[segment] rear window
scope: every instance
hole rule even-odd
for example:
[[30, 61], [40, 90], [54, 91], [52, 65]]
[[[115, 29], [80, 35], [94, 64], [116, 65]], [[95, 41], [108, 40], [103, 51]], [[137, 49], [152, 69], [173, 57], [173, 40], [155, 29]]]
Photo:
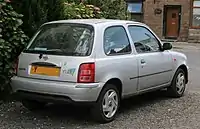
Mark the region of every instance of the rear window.
[[91, 25], [79, 24], [70, 24], [66, 23], [60, 24], [48, 24], [43, 26], [39, 31], [39, 32], [35, 38], [30, 45], [24, 52], [31, 53], [48, 54], [57, 55], [76, 56], [89, 56], [91, 53], [93, 44], [94, 34], [94, 29]]

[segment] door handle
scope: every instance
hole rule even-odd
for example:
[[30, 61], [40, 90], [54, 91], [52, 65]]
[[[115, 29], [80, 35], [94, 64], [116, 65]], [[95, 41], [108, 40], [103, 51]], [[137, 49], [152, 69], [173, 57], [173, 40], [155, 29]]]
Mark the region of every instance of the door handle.
[[145, 64], [147, 62], [143, 59], [141, 59], [141, 64]]

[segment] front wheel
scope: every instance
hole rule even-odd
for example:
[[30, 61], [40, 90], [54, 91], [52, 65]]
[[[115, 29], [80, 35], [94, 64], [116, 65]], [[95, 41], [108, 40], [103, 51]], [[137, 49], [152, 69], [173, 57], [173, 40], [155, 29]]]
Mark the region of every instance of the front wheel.
[[185, 91], [186, 87], [186, 78], [185, 73], [182, 69], [178, 69], [177, 72], [176, 72], [174, 77], [172, 83], [171, 87], [168, 88], [168, 92], [170, 96], [175, 97], [182, 97]]
[[115, 86], [111, 84], [107, 84], [100, 94], [100, 95], [97, 102], [93, 108], [91, 112], [95, 120], [101, 123], [106, 123], [110, 122], [114, 120], [118, 111], [120, 104], [120, 96], [119, 91], [116, 86]]

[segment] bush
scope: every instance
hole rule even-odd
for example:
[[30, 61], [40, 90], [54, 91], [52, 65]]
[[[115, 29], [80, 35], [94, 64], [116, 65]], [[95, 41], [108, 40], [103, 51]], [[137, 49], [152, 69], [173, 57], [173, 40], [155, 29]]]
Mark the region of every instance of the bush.
[[20, 28], [20, 27], [22, 24], [22, 19], [21, 21], [22, 16], [14, 11], [8, 0], [5, 1], [1, 0], [0, 1], [0, 46], [0, 89], [1, 91], [4, 90], [5, 86], [10, 83], [10, 79], [13, 75], [13, 70], [14, 65], [13, 65], [17, 58], [17, 57], [20, 53], [26, 44], [26, 42], [28, 39], [26, 35], [24, 33]]
[[73, 2], [73, 3], [64, 2], [63, 13], [63, 19], [81, 19], [96, 18], [102, 18], [102, 13], [99, 8], [92, 5], [85, 5], [82, 3], [77, 4]]
[[125, 0], [85, 0], [86, 1], [84, 3], [88, 4], [92, 4], [99, 7], [103, 13], [103, 17], [109, 19], [127, 19], [127, 14], [126, 16], [127, 11], [126, 8], [126, 4]]

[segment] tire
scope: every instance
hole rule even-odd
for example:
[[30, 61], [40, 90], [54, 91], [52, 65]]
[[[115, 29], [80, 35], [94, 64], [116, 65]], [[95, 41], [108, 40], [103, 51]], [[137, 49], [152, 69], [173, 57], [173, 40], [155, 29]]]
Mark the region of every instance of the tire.
[[[104, 89], [103, 87], [103, 89], [100, 94], [97, 102], [91, 110], [92, 115], [95, 121], [103, 124], [104, 123], [108, 123], [114, 120], [119, 109], [120, 105], [120, 101], [121, 99], [119, 91], [115, 85], [110, 84], [106, 84]], [[114, 97], [111, 97], [111, 93], [113, 95]], [[109, 101], [106, 101], [107, 100]], [[109, 111], [106, 111], [107, 110]]]
[[46, 103], [36, 101], [30, 100], [22, 100], [22, 103], [24, 107], [31, 111], [34, 111], [42, 109], [45, 107]]
[[183, 96], [186, 88], [186, 76], [184, 70], [180, 69], [178, 69], [175, 74], [170, 87], [167, 89], [169, 95], [172, 97], [178, 98]]

